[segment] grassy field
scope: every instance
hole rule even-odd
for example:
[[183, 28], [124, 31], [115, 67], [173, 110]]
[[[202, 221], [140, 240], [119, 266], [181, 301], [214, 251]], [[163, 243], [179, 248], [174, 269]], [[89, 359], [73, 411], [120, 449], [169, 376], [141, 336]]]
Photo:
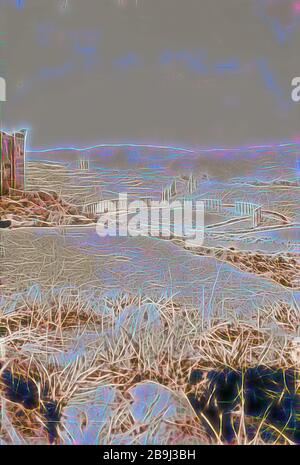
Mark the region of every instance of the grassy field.
[[[106, 199], [125, 189], [133, 195], [144, 195], [151, 191], [158, 195], [165, 184], [178, 175], [180, 159], [170, 159], [171, 167], [163, 169], [163, 182], [153, 169], [134, 171], [100, 168], [94, 158], [95, 170], [82, 173], [63, 163], [30, 162], [28, 166], [28, 190], [54, 191], [68, 202], [55, 205], [63, 221], [43, 218], [44, 223], [63, 225], [58, 228], [32, 227], [1, 231], [0, 322], [0, 375], [1, 419], [0, 442], [6, 444], [285, 444], [300, 443], [300, 363], [299, 260], [296, 231], [251, 233], [247, 235], [210, 234], [208, 245], [192, 251], [173, 241], [162, 241], [149, 238], [100, 241], [92, 226], [64, 226], [66, 209], [75, 204], [79, 208], [103, 194]], [[272, 180], [285, 162], [266, 155], [264, 163], [253, 160], [235, 167], [233, 160], [226, 172], [223, 165], [197, 158], [200, 197], [209, 194], [232, 202], [245, 198], [288, 216], [294, 222], [299, 220], [299, 209], [296, 201], [298, 185], [273, 185]], [[265, 180], [266, 174], [268, 183], [256, 184], [252, 182], [259, 174]], [[240, 176], [244, 168], [245, 178], [231, 179], [233, 171]], [[286, 176], [291, 179], [295, 169], [286, 167]], [[68, 220], [78, 215], [78, 211], [68, 210]], [[43, 199], [41, 214], [49, 213]], [[27, 206], [34, 218], [33, 206], [30, 202]], [[22, 217], [14, 219], [22, 226]], [[265, 168], [257, 174], [257, 166]]]
[[[111, 444], [115, 442], [138, 443], [155, 443], [158, 433], [163, 443], [230, 443], [244, 444], [297, 442], [298, 371], [300, 360], [300, 342], [297, 337], [300, 321], [298, 308], [279, 303], [273, 307], [260, 309], [251, 322], [232, 318], [207, 322], [203, 321], [197, 310], [178, 305], [174, 299], [154, 301], [142, 296], [121, 295], [114, 299], [94, 299], [74, 290], [44, 293], [32, 291], [3, 299], [0, 312], [1, 352], [1, 440], [6, 443], [77, 443], [91, 442]], [[144, 389], [142, 398], [146, 399], [154, 385], [158, 391], [142, 416], [135, 411], [137, 389]], [[250, 402], [249, 393], [259, 389], [264, 403], [261, 415], [254, 415], [249, 409]], [[107, 411], [100, 422], [94, 411], [105, 407]], [[262, 395], [261, 379], [267, 376], [269, 385]], [[166, 405], [160, 405], [164, 392], [170, 393]], [[252, 382], [250, 391], [245, 388], [243, 379], [250, 381], [250, 372]], [[224, 409], [224, 389], [231, 392]], [[288, 407], [285, 400], [293, 396], [292, 407]], [[295, 414], [293, 426], [285, 419]], [[252, 371], [258, 367], [260, 371], [254, 376]], [[290, 392], [292, 383], [295, 391]]]

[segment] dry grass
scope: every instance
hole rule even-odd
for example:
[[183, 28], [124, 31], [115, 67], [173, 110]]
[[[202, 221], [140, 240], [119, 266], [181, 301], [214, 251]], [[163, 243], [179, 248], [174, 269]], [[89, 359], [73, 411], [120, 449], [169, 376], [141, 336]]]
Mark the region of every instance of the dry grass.
[[[113, 414], [105, 428], [105, 441], [110, 444], [120, 435], [131, 436], [134, 443], [147, 433], [149, 438], [157, 432], [161, 422], [169, 427], [163, 440], [203, 443], [223, 441], [218, 431], [210, 439], [204, 431], [205, 419], [198, 421], [187, 400], [187, 396], [191, 391], [189, 380], [193, 370], [198, 369], [206, 371], [228, 368], [235, 370], [261, 365], [286, 369], [297, 367], [300, 361], [295, 355], [299, 347], [295, 335], [300, 319], [298, 310], [280, 302], [268, 311], [260, 311], [260, 316], [251, 323], [235, 319], [211, 322], [210, 326], [203, 322], [198, 310], [180, 305], [172, 300], [163, 298], [156, 301], [140, 296], [122, 295], [114, 299], [93, 299], [73, 290], [64, 290], [57, 294], [47, 294], [30, 297], [22, 295], [7, 297], [0, 310], [1, 344], [5, 349], [2, 355], [1, 373], [13, 373], [16, 378], [33, 383], [38, 394], [34, 408], [27, 409], [20, 400], [13, 402], [3, 381], [0, 386], [2, 399], [7, 403], [6, 415], [15, 435], [9, 434], [2, 424], [2, 439], [9, 442], [17, 435], [25, 442], [39, 441], [46, 442], [50, 439], [46, 418], [46, 405], [55, 402], [58, 428], [54, 441], [60, 444], [63, 426], [59, 419], [66, 407], [75, 402], [84, 405], [88, 400], [90, 395], [100, 387], [109, 387], [115, 389], [118, 397]], [[185, 413], [182, 420], [167, 420], [163, 417], [155, 418], [145, 425], [136, 425], [129, 408], [132, 402], [130, 391], [142, 382], [152, 382], [163, 386], [183, 401]], [[237, 434], [236, 443], [248, 443], [242, 423], [246, 421], [241, 410], [240, 415], [240, 430]], [[281, 335], [264, 326], [269, 319], [276, 322], [285, 333]], [[259, 429], [254, 439], [249, 442], [261, 443]], [[264, 325], [260, 321], [264, 314]]]
[[285, 332], [292, 334], [297, 334], [299, 329], [300, 319], [300, 310], [298, 307], [296, 302], [292, 305], [280, 301], [267, 308], [262, 310], [262, 317], [265, 322], [268, 323], [272, 322]]

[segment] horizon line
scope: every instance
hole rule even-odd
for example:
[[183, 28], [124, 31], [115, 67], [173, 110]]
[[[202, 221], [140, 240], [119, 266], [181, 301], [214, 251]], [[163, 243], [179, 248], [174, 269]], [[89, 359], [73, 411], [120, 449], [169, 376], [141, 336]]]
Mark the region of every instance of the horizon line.
[[237, 147], [221, 147], [191, 148], [165, 145], [128, 143], [102, 143], [91, 146], [82, 147], [70, 146], [59, 147], [39, 148], [32, 148], [26, 149], [27, 153], [46, 153], [62, 151], [69, 151], [82, 152], [92, 150], [99, 148], [143, 148], [167, 150], [171, 150], [181, 152], [193, 153], [202, 152], [206, 153], [210, 152], [225, 151], [243, 151], [259, 149], [275, 149], [300, 145], [300, 142], [289, 142], [270, 144], [252, 145]]
[[69, 146], [61, 147], [56, 147], [40, 149], [27, 149], [27, 153], [42, 153], [62, 151], [64, 150], [71, 151], [75, 151], [79, 152], [91, 150], [99, 148], [123, 148], [121, 147], [143, 148], [166, 149], [178, 151], [194, 153], [196, 150], [186, 148], [182, 147], [170, 146], [150, 144], [123, 143], [101, 143], [92, 146], [82, 147], [73, 147], [75, 146], [67, 147]]

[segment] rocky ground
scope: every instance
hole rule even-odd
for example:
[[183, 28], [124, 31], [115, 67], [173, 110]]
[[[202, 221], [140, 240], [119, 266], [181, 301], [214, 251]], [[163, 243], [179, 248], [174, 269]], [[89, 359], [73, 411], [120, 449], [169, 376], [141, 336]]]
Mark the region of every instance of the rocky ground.
[[95, 218], [88, 217], [82, 213], [81, 209], [65, 201], [58, 195], [54, 192], [45, 192], [41, 191], [33, 192], [16, 191], [11, 197], [2, 197], [0, 200], [0, 217], [3, 228], [9, 226], [13, 228], [22, 227], [49, 227], [53, 226], [91, 224], [95, 222]]
[[198, 255], [212, 256], [217, 259], [231, 264], [243, 271], [259, 275], [276, 282], [287, 288], [300, 289], [300, 259], [299, 254], [290, 252], [286, 253], [283, 252], [272, 254], [262, 252], [246, 251], [242, 251], [234, 248], [216, 247], [191, 247], [184, 245], [183, 241], [174, 239], [174, 242], [178, 245], [184, 246], [185, 249], [189, 250]]

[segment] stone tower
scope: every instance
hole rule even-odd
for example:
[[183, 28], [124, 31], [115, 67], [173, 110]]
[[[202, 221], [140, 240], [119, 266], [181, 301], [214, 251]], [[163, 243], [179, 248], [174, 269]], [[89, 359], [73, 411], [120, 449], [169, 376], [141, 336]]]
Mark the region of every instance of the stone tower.
[[24, 190], [25, 188], [25, 164], [26, 142], [26, 130], [20, 130], [11, 134], [1, 131], [0, 132], [0, 195], [9, 195], [9, 188]]

